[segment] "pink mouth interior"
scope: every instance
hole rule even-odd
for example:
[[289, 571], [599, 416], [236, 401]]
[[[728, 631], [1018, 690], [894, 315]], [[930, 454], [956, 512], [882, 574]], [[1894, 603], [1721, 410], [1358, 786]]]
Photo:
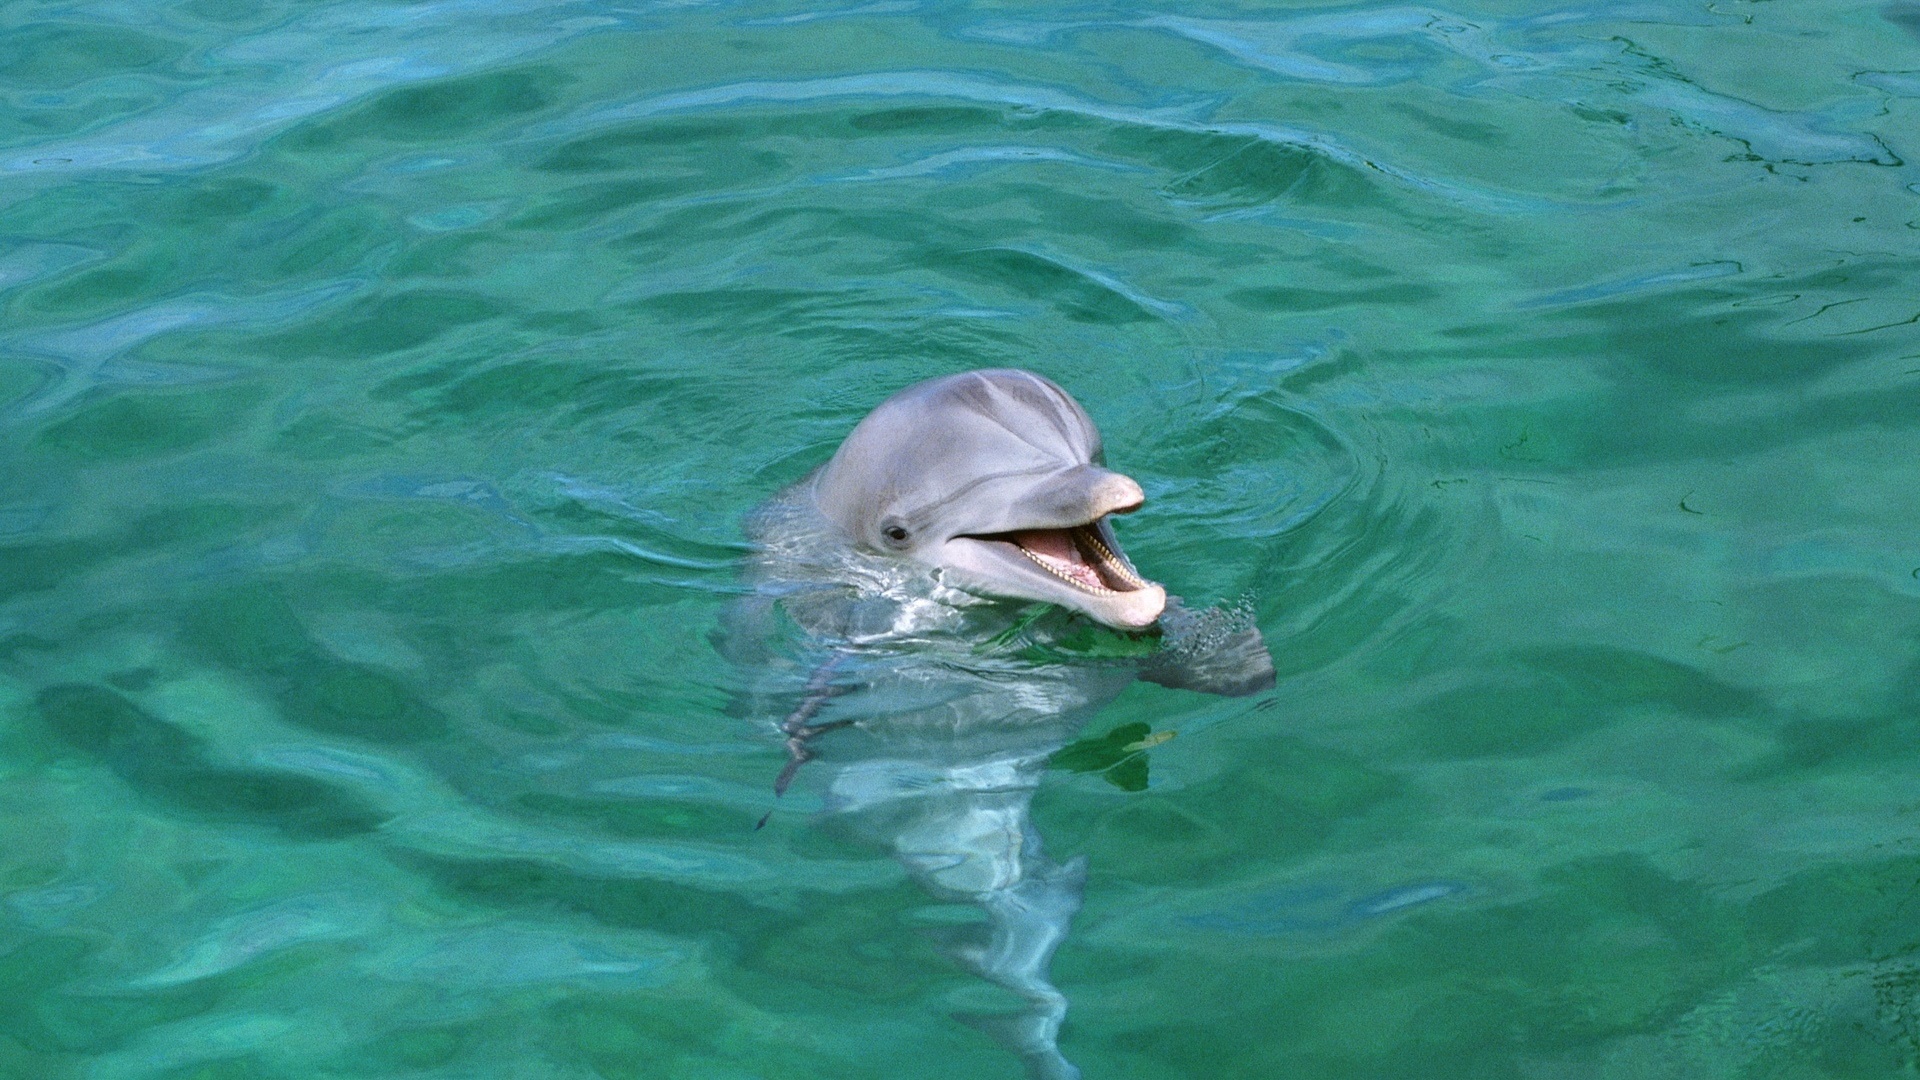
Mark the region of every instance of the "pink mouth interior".
[[1068, 528], [1023, 530], [1002, 534], [994, 538], [1011, 542], [1031, 555], [1043, 558], [1047, 568], [1075, 584], [1093, 591], [1130, 592], [1144, 587], [1144, 582], [1104, 549], [1097, 532], [1090, 524]]

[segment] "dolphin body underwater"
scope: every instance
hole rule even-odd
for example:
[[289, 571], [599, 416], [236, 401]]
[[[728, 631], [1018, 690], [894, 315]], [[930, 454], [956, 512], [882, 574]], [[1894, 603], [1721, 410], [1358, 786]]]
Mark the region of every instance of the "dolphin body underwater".
[[1049, 977], [1050, 961], [1081, 903], [1086, 860], [1048, 860], [1028, 810], [1050, 756], [1135, 679], [1237, 697], [1273, 687], [1274, 669], [1258, 630], [1218, 611], [1190, 612], [1132, 567], [1108, 519], [1140, 508], [1145, 495], [1134, 480], [1103, 468], [1100, 437], [1084, 410], [1054, 382], [1029, 372], [995, 368], [910, 385], [881, 404], [848, 435], [830, 461], [754, 510], [745, 526], [754, 547], [745, 574], [753, 589], [729, 610], [716, 641], [727, 656], [756, 674], [741, 702], [751, 716], [778, 722], [791, 756], [775, 787], [782, 792], [803, 763], [817, 759], [825, 816], [863, 840], [889, 849], [923, 888], [942, 902], [973, 904], [986, 918], [952, 931], [945, 950], [965, 967], [1022, 999], [1019, 1011], [969, 1019], [1019, 1054], [1034, 1077], [1078, 1077], [1056, 1044], [1068, 1002]]

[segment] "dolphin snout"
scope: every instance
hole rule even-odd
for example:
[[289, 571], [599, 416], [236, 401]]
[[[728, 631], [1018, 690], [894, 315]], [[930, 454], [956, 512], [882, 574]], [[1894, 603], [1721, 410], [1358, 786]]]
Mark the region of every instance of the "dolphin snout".
[[1140, 485], [1128, 476], [1103, 470], [1094, 469], [1099, 475], [1089, 494], [1089, 509], [1094, 517], [1104, 516], [1110, 514], [1127, 514], [1139, 509], [1145, 500], [1145, 494]]
[[1129, 477], [1094, 465], [1080, 465], [1059, 474], [1044, 483], [1044, 499], [1052, 508], [1052, 515], [1063, 517], [1061, 525], [1091, 522], [1109, 514], [1127, 514], [1139, 509], [1146, 499], [1139, 484]]

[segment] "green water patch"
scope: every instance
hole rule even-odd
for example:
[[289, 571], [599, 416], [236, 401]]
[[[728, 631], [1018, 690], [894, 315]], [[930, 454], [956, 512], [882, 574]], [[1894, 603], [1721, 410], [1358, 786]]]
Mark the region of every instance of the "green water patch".
[[486, 423], [520, 419], [528, 408], [553, 414], [553, 423], [574, 422], [648, 406], [681, 389], [682, 383], [639, 370], [624, 370], [599, 356], [560, 356], [511, 358], [483, 366], [470, 363], [449, 364], [396, 377], [377, 389], [377, 397], [412, 402], [411, 415], [416, 423]]
[[240, 824], [265, 824], [303, 838], [339, 838], [377, 829], [383, 817], [348, 794], [310, 777], [218, 766], [209, 762], [201, 741], [145, 711], [120, 694], [101, 687], [70, 683], [40, 691], [35, 702], [50, 733], [71, 749], [97, 759], [130, 786], [161, 805]]
[[1182, 174], [1164, 189], [1173, 197], [1194, 199], [1226, 207], [1297, 203], [1335, 211], [1359, 211], [1378, 204], [1384, 196], [1376, 183], [1350, 166], [1336, 163], [1306, 148], [1273, 143], [1254, 137], [1229, 141], [1191, 136], [1185, 146], [1177, 135], [1144, 138], [1142, 149], [1153, 153], [1156, 159]]
[[349, 736], [380, 743], [413, 743], [446, 737], [451, 725], [443, 712], [418, 696], [404, 680], [375, 666], [335, 657], [311, 639], [293, 608], [272, 589], [254, 588], [201, 597], [184, 616], [186, 640], [210, 659], [261, 685], [273, 698], [287, 721], [320, 733]]
[[568, 824], [585, 825], [615, 836], [642, 838], [679, 837], [707, 835], [751, 823], [741, 813], [697, 802], [651, 799], [643, 801], [621, 798], [585, 798], [529, 792], [517, 800], [519, 806], [530, 812], [551, 816]]
[[503, 858], [468, 859], [415, 852], [400, 856], [428, 885], [484, 909], [537, 911], [558, 907], [609, 925], [699, 936], [725, 925], [733, 937], [759, 937], [764, 930], [792, 927], [796, 918], [723, 891], [627, 877], [595, 875], [530, 860]]
[[286, 153], [340, 152], [359, 142], [422, 144], [470, 139], [552, 108], [571, 77], [561, 70], [539, 67], [460, 76], [388, 90], [342, 115], [311, 123], [280, 139], [278, 148]]
[[17, 358], [0, 360], [0, 410], [19, 402], [56, 381], [59, 375], [52, 365]]
[[496, 299], [465, 290], [422, 288], [357, 302], [332, 325], [291, 330], [266, 344], [270, 353], [294, 359], [341, 359], [404, 351], [422, 346], [451, 333], [475, 329], [493, 321], [510, 309]]
[[1257, 311], [1323, 311], [1359, 305], [1419, 303], [1437, 298], [1437, 290], [1418, 284], [1407, 283], [1346, 290], [1273, 287], [1240, 290], [1230, 295], [1229, 300]]
[[1075, 772], [1096, 773], [1123, 791], [1138, 792], [1146, 789], [1150, 781], [1148, 749], [1174, 737], [1174, 732], [1153, 733], [1147, 724], [1137, 722], [1122, 725], [1101, 736], [1081, 739], [1055, 752], [1049, 760], [1050, 767]]
[[639, 208], [650, 207], [670, 197], [704, 190], [700, 177], [682, 177], [671, 179], [648, 178], [599, 182], [571, 186], [543, 200], [542, 205], [515, 218], [514, 224], [520, 228], [569, 231]]
[[286, 234], [269, 249], [271, 259], [263, 270], [278, 279], [324, 280], [355, 268], [390, 237], [393, 223], [377, 207], [357, 203], [338, 207], [315, 207], [292, 222]]
[[[1250, 833], [1260, 835], [1260, 861], [1302, 857], [1335, 842], [1333, 834], [1341, 822], [1353, 820], [1410, 796], [1403, 780], [1342, 750], [1287, 738], [1265, 740], [1229, 774], [1175, 790], [1154, 789], [1123, 797], [1125, 801], [1086, 804], [1060, 824], [1063, 841], [1091, 846], [1109, 878], [1151, 886], [1177, 882], [1229, 879], [1247, 863], [1240, 839]], [[1096, 766], [1113, 757], [1111, 768], [1120, 768], [1155, 747], [1139, 746], [1153, 738], [1128, 725], [1069, 746], [1062, 767]], [[1114, 787], [1130, 792], [1128, 769], [1106, 780]], [[1174, 739], [1159, 750], [1177, 755], [1188, 740]]]
[[172, 208], [182, 223], [202, 228], [223, 223], [228, 219], [258, 215], [270, 208], [276, 199], [284, 194], [282, 187], [269, 179], [258, 177], [235, 176], [218, 178], [175, 192], [172, 200]]
[[243, 385], [182, 391], [120, 393], [105, 397], [42, 430], [39, 444], [68, 458], [91, 461], [137, 458], [151, 460], [186, 452], [217, 440], [243, 434], [250, 409], [261, 397], [259, 389]]
[[1417, 711], [1413, 738], [1426, 753], [1441, 757], [1535, 752], [1587, 734], [1629, 712], [1650, 711], [1708, 721], [1743, 718], [1761, 722], [1769, 715], [1762, 699], [1752, 691], [1724, 684], [1695, 668], [1658, 657], [1616, 649], [1587, 647], [1535, 651], [1523, 655], [1509, 677], [1447, 691], [1424, 703]]
[[1091, 274], [1038, 254], [1015, 249], [991, 248], [975, 250], [959, 250], [928, 257], [923, 264], [943, 274], [979, 282], [1027, 301], [1047, 304], [1069, 320], [1106, 325], [1117, 325], [1150, 321], [1157, 317], [1141, 303]]
[[68, 89], [93, 78], [159, 69], [162, 73], [182, 60], [190, 47], [175, 38], [124, 26], [76, 21], [60, 23], [40, 22], [11, 30], [0, 50], [0, 85], [12, 90], [50, 91]]
[[156, 293], [178, 268], [180, 260], [176, 249], [156, 246], [124, 254], [106, 263], [76, 272], [52, 284], [29, 291], [24, 301], [26, 308], [60, 316], [85, 314], [118, 307]]

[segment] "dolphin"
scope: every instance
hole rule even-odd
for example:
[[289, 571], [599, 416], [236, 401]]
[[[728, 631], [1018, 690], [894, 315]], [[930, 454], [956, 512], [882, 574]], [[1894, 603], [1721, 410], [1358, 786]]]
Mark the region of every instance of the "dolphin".
[[1060, 1080], [1080, 1075], [1057, 1046], [1068, 1003], [1048, 972], [1084, 895], [1085, 860], [1051, 861], [1028, 810], [1051, 756], [1134, 679], [1235, 697], [1272, 688], [1273, 664], [1257, 629], [1221, 611], [1191, 612], [1135, 568], [1114, 533], [1110, 518], [1140, 510], [1146, 497], [1137, 481], [1103, 466], [1100, 435], [1083, 408], [1056, 383], [1028, 371], [994, 368], [933, 379], [900, 390], [858, 423], [827, 462], [749, 515], [748, 593], [730, 608], [714, 641], [754, 675], [741, 699], [745, 714], [775, 722], [790, 751], [776, 794], [810, 761], [819, 760], [824, 819], [886, 850], [935, 898], [977, 906], [985, 921], [949, 934], [948, 953], [964, 967], [1014, 993], [1024, 1004], [1017, 1013], [968, 1018], [1020, 1055], [1031, 1076]]
[[969, 372], [914, 385], [890, 397], [856, 426], [812, 483], [813, 499], [823, 515], [866, 552], [914, 561], [962, 590], [983, 595], [1054, 603], [1114, 627], [1138, 628], [1153, 624], [1167, 604], [1165, 588], [1141, 577], [1122, 551], [1107, 518], [1140, 509], [1146, 495], [1135, 480], [1102, 467], [1101, 436], [1080, 405], [1054, 382], [1030, 372], [1004, 369]]

